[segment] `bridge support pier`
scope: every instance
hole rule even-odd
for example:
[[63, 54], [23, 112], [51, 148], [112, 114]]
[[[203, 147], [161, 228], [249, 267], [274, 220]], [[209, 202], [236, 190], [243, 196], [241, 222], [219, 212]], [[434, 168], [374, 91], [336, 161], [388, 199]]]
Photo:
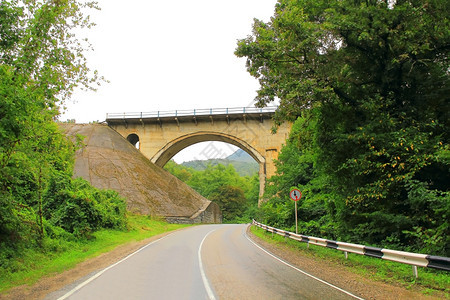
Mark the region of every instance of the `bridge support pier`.
[[260, 168], [259, 173], [259, 177], [260, 185], [259, 190], [258, 207], [260, 206], [263, 200], [264, 190], [265, 192], [266, 176], [265, 170], [266, 168], [265, 163], [261, 163], [259, 164]]

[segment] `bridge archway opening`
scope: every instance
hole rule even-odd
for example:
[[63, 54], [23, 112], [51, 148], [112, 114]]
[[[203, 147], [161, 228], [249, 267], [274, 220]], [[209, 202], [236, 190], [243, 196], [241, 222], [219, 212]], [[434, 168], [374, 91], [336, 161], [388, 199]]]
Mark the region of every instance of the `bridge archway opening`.
[[178, 153], [189, 146], [202, 142], [215, 141], [224, 142], [236, 146], [249, 154], [259, 165], [260, 194], [259, 192], [261, 198], [264, 191], [266, 176], [266, 161], [263, 155], [262, 155], [248, 143], [236, 137], [227, 134], [215, 132], [195, 132], [197, 133], [188, 134], [177, 138], [169, 142], [152, 157], [151, 161], [160, 167], [164, 167], [164, 165]]
[[175, 162], [180, 163], [186, 162], [194, 160], [199, 161], [203, 161], [211, 159], [225, 159], [240, 149], [234, 145], [222, 142], [212, 141], [207, 141], [194, 144], [185, 148], [179, 152], [172, 158]]
[[[234, 145], [228, 143], [215, 141], [210, 141], [206, 142], [200, 142], [184, 149], [177, 153], [172, 159], [178, 164], [186, 163], [190, 166], [196, 166], [195, 168], [205, 169], [212, 162], [213, 166], [220, 164], [227, 166], [230, 164], [233, 165], [237, 173], [241, 176], [249, 176], [251, 177], [259, 173], [259, 163], [244, 150]], [[195, 164], [190, 162], [195, 161]]]
[[130, 134], [129, 134], [126, 139], [135, 147], [136, 147], [138, 150], [140, 146], [139, 144], [140, 140], [138, 135], [134, 133]]

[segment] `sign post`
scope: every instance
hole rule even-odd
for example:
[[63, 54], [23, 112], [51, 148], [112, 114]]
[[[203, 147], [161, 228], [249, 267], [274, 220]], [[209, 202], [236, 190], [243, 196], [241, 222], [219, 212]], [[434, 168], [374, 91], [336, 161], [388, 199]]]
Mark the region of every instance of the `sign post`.
[[292, 189], [289, 195], [291, 199], [295, 202], [295, 218], [296, 230], [296, 234], [298, 234], [298, 226], [297, 209], [297, 201], [301, 199], [302, 195], [301, 191], [298, 189]]

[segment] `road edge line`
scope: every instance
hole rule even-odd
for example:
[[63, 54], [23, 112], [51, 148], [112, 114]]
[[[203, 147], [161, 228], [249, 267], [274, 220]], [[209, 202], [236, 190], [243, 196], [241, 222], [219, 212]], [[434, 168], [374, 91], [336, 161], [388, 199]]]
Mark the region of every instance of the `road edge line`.
[[78, 285], [74, 288], [62, 296], [56, 299], [59, 300], [64, 300], [71, 296], [76, 292], [100, 276], [108, 270], [116, 266], [129, 258], [143, 250], [151, 245], [168, 237], [175, 233], [176, 232], [173, 232], [153, 241], [142, 247], [113, 264], [105, 268], [83, 282]]
[[249, 237], [245, 231], [244, 233], [245, 237], [255, 246], [270, 256], [284, 264], [307, 276], [322, 283], [340, 291], [356, 299], [360, 300], [364, 300], [364, 298], [359, 297], [351, 293], [336, 286], [310, 274], [294, 266], [280, 258], [271, 253], [263, 248], [257, 244], [251, 239]]
[[207, 237], [213, 232], [217, 230], [218, 229], [214, 229], [206, 234], [202, 240], [199, 247], [198, 252], [198, 258], [200, 271], [203, 283], [206, 291], [210, 300], [216, 300], [216, 298], [210, 284], [203, 267], [203, 264], [201, 256], [201, 252], [203, 244]]

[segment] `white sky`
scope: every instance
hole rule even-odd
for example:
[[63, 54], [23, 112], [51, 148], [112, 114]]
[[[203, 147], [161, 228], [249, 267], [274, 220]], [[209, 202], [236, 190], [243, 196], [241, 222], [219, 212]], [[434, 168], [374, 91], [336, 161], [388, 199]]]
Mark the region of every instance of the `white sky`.
[[[225, 1], [203, 0], [174, 0], [170, 1], [136, 0], [127, 1], [111, 0], [98, 0], [101, 11], [91, 11], [92, 20], [98, 25], [85, 33], [95, 50], [86, 54], [90, 67], [99, 71], [111, 83], [105, 83], [95, 92], [76, 92], [72, 98], [74, 102], [68, 101], [66, 111], [59, 119], [74, 119], [79, 123], [86, 123], [92, 121], [105, 121], [106, 113], [129, 112], [142, 112], [166, 110], [235, 107], [252, 106], [259, 83], [247, 73], [245, 66], [245, 58], [237, 58], [234, 54], [238, 39], [244, 38], [251, 33], [251, 26], [254, 18], [268, 21], [273, 14], [276, 0], [229, 0]], [[180, 158], [187, 149], [178, 154], [174, 159], [178, 162], [193, 159], [193, 156]], [[204, 148], [206, 144], [198, 144], [187, 148], [193, 153], [199, 153], [198, 149], [194, 151], [195, 146]], [[221, 147], [231, 153], [237, 148]]]

